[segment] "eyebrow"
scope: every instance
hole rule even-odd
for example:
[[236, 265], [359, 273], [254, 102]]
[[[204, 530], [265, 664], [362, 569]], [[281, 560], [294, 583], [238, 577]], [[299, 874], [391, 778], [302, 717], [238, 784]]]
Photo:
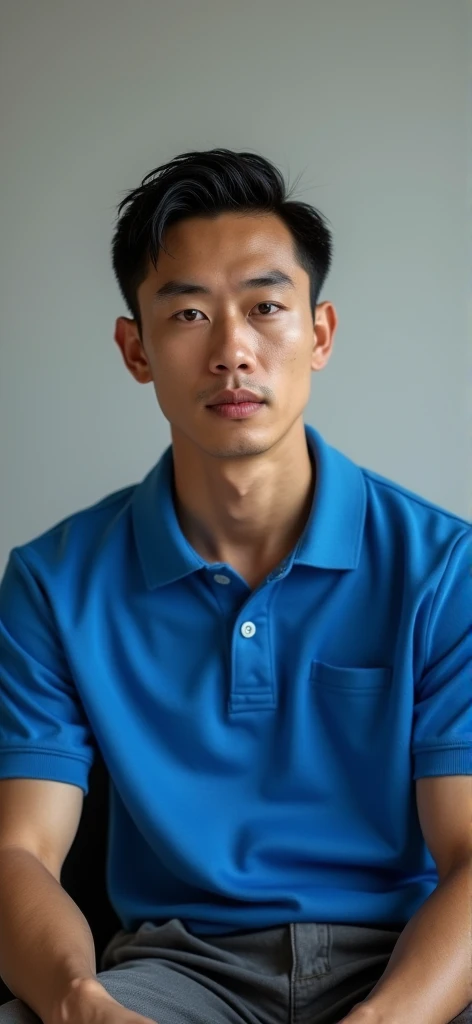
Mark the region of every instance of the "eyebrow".
[[[212, 293], [210, 289], [202, 285], [186, 281], [170, 280], [155, 292], [153, 301], [158, 302], [174, 296], [200, 294], [211, 295]], [[290, 276], [281, 270], [274, 269], [264, 273], [260, 276], [242, 280], [238, 285], [238, 291], [254, 288], [269, 287], [275, 285], [280, 285], [295, 288], [294, 282]]]

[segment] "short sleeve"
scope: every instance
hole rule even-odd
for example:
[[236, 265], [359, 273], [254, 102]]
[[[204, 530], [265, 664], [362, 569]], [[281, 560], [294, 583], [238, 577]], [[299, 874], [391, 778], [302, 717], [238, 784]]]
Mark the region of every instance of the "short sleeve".
[[433, 599], [427, 630], [426, 650], [427, 654], [425, 670], [416, 686], [412, 749], [414, 765], [413, 779], [428, 776], [472, 774], [472, 529], [456, 541]]
[[89, 772], [95, 756], [96, 745], [68, 667], [66, 656], [55, 625], [54, 614], [44, 586], [17, 549], [12, 549], [0, 587], [0, 778], [29, 778], [54, 780], [77, 785], [87, 793]]

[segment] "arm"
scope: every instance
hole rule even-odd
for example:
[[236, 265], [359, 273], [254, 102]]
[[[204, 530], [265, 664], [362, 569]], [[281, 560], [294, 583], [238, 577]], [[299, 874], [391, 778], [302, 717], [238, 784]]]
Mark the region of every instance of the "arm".
[[13, 994], [24, 1001], [45, 1023], [60, 1021], [63, 1000], [79, 982], [104, 991], [97, 980], [94, 944], [88, 923], [79, 909], [59, 883], [62, 866], [77, 831], [83, 803], [83, 792], [79, 787], [56, 782], [32, 779], [3, 779], [0, 785], [0, 974]]
[[437, 568], [424, 584], [423, 605], [418, 621], [418, 635], [423, 628], [424, 644], [417, 646], [420, 651], [416, 683], [411, 750], [419, 821], [426, 844], [436, 865], [439, 882], [436, 889], [412, 917], [399, 938], [382, 977], [365, 1001], [357, 1005], [347, 1019], [353, 1024], [370, 1021], [374, 1024], [447, 1024], [472, 1001], [472, 641], [471, 619], [472, 597], [472, 529], [468, 528], [453, 544], [444, 569], [438, 551]]
[[357, 1005], [345, 1019], [350, 1024], [398, 1024], [409, 1021], [419, 1024], [449, 1024], [472, 1000], [472, 778], [468, 776], [453, 776], [417, 779], [417, 796], [419, 815], [426, 842], [437, 864], [439, 880], [438, 886], [407, 924], [396, 944], [386, 969], [367, 999]]
[[[76, 689], [58, 630], [52, 602], [40, 570], [41, 558], [35, 553], [12, 551], [0, 587], [0, 974], [11, 991], [49, 1024], [54, 1024], [53, 1006], [74, 979], [85, 978], [104, 993], [95, 976], [95, 954], [92, 936], [84, 916], [60, 885], [60, 877], [63, 863], [78, 830], [90, 767], [94, 757], [94, 739]], [[48, 553], [57, 568], [59, 560], [57, 550]]]

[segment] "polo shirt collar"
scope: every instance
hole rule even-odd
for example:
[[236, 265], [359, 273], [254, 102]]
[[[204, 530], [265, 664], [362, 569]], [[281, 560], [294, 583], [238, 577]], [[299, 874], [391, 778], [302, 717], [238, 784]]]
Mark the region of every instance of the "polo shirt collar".
[[[307, 443], [316, 467], [316, 483], [310, 515], [303, 532], [287, 561], [316, 568], [344, 570], [356, 568], [359, 562], [366, 510], [366, 495], [364, 478], [361, 468], [339, 451], [328, 444], [311, 425], [305, 424]], [[173, 455], [171, 444], [164, 452], [159, 461], [135, 489], [132, 499], [132, 518], [138, 554], [147, 584], [150, 589], [173, 582], [209, 565], [192, 547], [182, 532], [175, 510], [173, 495]]]

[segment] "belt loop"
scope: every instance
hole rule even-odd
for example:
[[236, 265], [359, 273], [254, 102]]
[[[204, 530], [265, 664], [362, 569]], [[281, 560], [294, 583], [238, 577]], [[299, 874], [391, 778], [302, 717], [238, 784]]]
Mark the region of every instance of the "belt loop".
[[331, 925], [327, 923], [307, 922], [300, 922], [292, 924], [293, 934], [294, 962], [293, 972], [295, 981], [304, 984], [311, 979], [316, 979], [331, 971], [330, 958], [330, 949], [332, 940], [331, 931]]

